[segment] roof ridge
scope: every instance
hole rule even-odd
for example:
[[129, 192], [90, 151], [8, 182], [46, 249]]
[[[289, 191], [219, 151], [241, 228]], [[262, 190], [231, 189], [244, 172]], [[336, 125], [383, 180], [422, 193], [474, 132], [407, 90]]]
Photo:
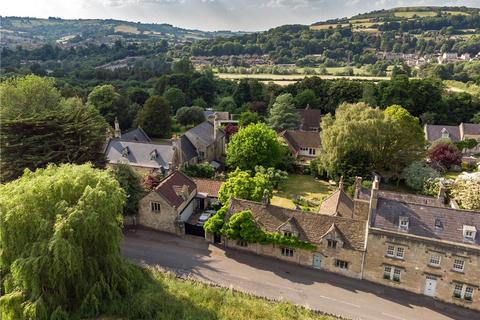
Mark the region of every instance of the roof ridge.
[[381, 197], [381, 198], [386, 200], [404, 203], [418, 206], [422, 206], [432, 208], [441, 209], [445, 209], [459, 212], [464, 213], [480, 214], [480, 211], [469, 210], [465, 209], [458, 208], [458, 209], [447, 206], [442, 206], [444, 207], [438, 206], [436, 206], [428, 204], [421, 204], [412, 202], [408, 202], [394, 199], [392, 199]]

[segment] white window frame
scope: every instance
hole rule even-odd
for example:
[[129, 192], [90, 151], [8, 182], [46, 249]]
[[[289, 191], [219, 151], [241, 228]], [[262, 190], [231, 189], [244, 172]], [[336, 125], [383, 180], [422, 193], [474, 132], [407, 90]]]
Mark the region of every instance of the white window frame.
[[391, 245], [387, 245], [387, 253], [386, 255], [390, 257], [394, 257], [395, 255], [395, 246]]
[[432, 254], [431, 256], [430, 254], [428, 265], [436, 267], [439, 267], [441, 263], [441, 256], [437, 254]]
[[474, 300], [473, 299], [474, 291], [473, 287], [466, 284], [460, 283], [454, 283], [454, 285], [453, 296], [458, 299], [462, 299], [470, 301]]
[[283, 247], [282, 246], [281, 251], [282, 256], [291, 257], [295, 256], [294, 255], [294, 250], [290, 248]]
[[405, 253], [405, 248], [401, 246], [396, 246], [389, 244], [387, 246], [387, 250], [386, 255], [389, 257], [399, 259], [404, 259]]
[[402, 281], [401, 280], [401, 269], [390, 265], [385, 265], [384, 268], [383, 275], [384, 279], [390, 280], [398, 282]]
[[338, 243], [338, 241], [336, 240], [331, 239], [327, 239], [327, 247], [332, 248], [336, 248], [336, 247]]
[[403, 231], [408, 231], [409, 227], [409, 218], [404, 216], [400, 216], [402, 217], [399, 217], [399, 229]]
[[403, 259], [404, 259], [405, 252], [405, 248], [403, 247], [397, 247], [396, 250], [396, 258]]
[[151, 207], [151, 212], [158, 213], [162, 212], [161, 211], [161, 207], [160, 203], [155, 201], [151, 201], [150, 203]]
[[465, 260], [463, 259], [458, 258], [454, 258], [453, 264], [453, 268], [452, 269], [457, 272], [464, 272], [465, 264]]
[[308, 152], [309, 150], [309, 155], [315, 155], [316, 153], [316, 152], [315, 148], [309, 148]]

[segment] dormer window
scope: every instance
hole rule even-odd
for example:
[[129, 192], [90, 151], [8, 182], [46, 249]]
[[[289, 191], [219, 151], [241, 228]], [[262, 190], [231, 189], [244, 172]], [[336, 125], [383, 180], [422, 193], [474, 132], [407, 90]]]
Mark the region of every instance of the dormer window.
[[409, 225], [409, 218], [405, 216], [403, 216], [399, 218], [399, 229], [403, 231], [408, 231]]
[[464, 240], [469, 241], [474, 241], [476, 236], [476, 231], [477, 231], [475, 226], [464, 225], [463, 228], [463, 234]]
[[442, 139], [449, 139], [449, 134], [448, 132], [444, 127], [441, 132]]
[[438, 229], [443, 229], [443, 223], [441, 219], [440, 218], [436, 218], [435, 221], [435, 228]]
[[130, 152], [128, 147], [124, 147], [126, 148], [123, 148], [121, 154], [122, 152], [122, 157], [128, 157], [128, 156]]
[[150, 154], [150, 160], [155, 160], [157, 158], [158, 154], [157, 150], [155, 148]]
[[283, 236], [288, 237], [290, 237], [294, 234], [290, 231], [283, 231]]

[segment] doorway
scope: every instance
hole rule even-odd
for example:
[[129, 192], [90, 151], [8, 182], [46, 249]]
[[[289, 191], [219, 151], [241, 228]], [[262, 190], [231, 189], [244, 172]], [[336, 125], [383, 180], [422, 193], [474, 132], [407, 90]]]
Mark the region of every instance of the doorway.
[[425, 295], [433, 297], [435, 296], [437, 282], [437, 278], [436, 277], [427, 275], [426, 278], [424, 293]]
[[321, 255], [319, 253], [315, 253], [314, 255], [313, 253], [313, 261], [312, 266], [317, 269], [320, 269], [321, 267]]

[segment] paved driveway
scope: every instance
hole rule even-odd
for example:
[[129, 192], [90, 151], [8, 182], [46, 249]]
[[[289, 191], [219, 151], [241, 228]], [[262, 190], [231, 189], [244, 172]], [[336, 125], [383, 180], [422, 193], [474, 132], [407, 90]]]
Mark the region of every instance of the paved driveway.
[[396, 320], [409, 319], [415, 320], [458, 319], [471, 320], [480, 319], [480, 313], [436, 301], [427, 297], [385, 287], [372, 283], [344, 277], [283, 262], [273, 259], [230, 249], [226, 250], [220, 246], [209, 244], [199, 237], [189, 236], [182, 238], [167, 234], [143, 231], [128, 231], [125, 236], [123, 246], [123, 255], [136, 262], [152, 265], [158, 265], [175, 270], [176, 272], [189, 274], [203, 281], [210, 282], [252, 293], [272, 299], [281, 299], [313, 309], [354, 319]]

